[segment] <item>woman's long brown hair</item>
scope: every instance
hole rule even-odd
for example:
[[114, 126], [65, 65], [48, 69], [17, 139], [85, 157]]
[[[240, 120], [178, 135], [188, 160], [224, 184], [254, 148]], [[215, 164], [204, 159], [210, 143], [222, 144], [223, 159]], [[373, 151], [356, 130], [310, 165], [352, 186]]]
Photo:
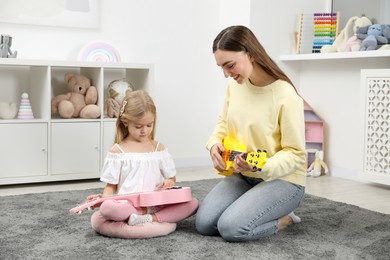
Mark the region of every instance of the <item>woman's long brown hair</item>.
[[249, 54], [255, 61], [263, 70], [274, 78], [283, 80], [291, 84], [295, 88], [292, 82], [289, 78], [279, 67], [272, 59], [267, 53], [256, 37], [251, 30], [244, 26], [238, 25], [234, 26], [231, 26], [223, 30], [218, 34], [213, 43], [213, 54], [218, 50], [232, 51], [239, 52], [243, 51]]

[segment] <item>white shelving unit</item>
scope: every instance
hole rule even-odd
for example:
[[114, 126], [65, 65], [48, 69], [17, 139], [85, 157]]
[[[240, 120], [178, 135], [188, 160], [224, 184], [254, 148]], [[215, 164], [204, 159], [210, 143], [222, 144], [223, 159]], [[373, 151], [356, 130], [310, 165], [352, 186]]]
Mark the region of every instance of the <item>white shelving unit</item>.
[[323, 60], [321, 61], [328, 60], [345, 60], [368, 59], [390, 59], [390, 50], [377, 50], [375, 51], [369, 51], [349, 52], [345, 52], [325, 53], [303, 54], [291, 54], [281, 55], [280, 58], [281, 61], [310, 61]]
[[[112, 145], [114, 136], [116, 119], [104, 117], [104, 101], [107, 96], [107, 86], [113, 80], [123, 78], [128, 81], [137, 89], [144, 89], [152, 93], [153, 77], [153, 66], [149, 64], [115, 63], [81, 62], [30, 60], [11, 59], [2, 58], [0, 62], [0, 101], [20, 103], [22, 92], [28, 92], [34, 118], [29, 120], [13, 119], [0, 119], [0, 185], [96, 178], [100, 177], [100, 171], [106, 151]], [[65, 72], [72, 72], [82, 74], [92, 79], [93, 85], [97, 87], [99, 95], [98, 104], [101, 110], [101, 117], [97, 119], [63, 119], [51, 114], [51, 101], [56, 95], [68, 92], [64, 78]]]

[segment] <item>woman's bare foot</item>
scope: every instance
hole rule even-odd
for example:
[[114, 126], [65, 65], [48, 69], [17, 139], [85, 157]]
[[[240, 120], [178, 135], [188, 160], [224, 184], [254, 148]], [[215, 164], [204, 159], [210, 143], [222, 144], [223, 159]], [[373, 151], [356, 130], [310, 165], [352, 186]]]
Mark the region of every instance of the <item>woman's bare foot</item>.
[[301, 221], [300, 217], [299, 217], [292, 212], [287, 215], [282, 217], [278, 220], [278, 230], [280, 231], [285, 229], [290, 225], [294, 223], [300, 223]]
[[287, 215], [284, 216], [278, 219], [278, 230], [281, 231], [285, 229], [290, 225], [294, 223], [293, 222], [292, 218]]

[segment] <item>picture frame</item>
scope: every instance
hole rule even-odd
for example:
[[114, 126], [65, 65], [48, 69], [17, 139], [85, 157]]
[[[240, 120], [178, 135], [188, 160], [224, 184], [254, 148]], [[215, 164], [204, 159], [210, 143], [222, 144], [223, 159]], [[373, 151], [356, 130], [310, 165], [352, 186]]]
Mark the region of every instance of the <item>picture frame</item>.
[[64, 27], [80, 28], [95, 29], [99, 28], [100, 22], [100, 0], [16, 0], [10, 1], [4, 0], [0, 0], [0, 23], [22, 24], [29, 25], [45, 26]]

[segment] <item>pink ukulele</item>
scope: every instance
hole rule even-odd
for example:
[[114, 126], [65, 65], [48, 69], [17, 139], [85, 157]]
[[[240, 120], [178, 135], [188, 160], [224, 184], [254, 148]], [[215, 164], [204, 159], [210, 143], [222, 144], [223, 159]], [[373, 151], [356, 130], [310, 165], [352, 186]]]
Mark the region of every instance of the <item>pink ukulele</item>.
[[147, 207], [159, 205], [172, 204], [187, 202], [192, 199], [192, 193], [190, 187], [185, 187], [176, 186], [168, 188], [150, 192], [136, 193], [117, 195], [102, 197], [75, 207], [69, 210], [72, 213], [81, 213], [85, 209], [89, 209], [93, 206], [97, 204], [101, 203], [106, 200], [127, 200], [132, 202], [135, 207]]

